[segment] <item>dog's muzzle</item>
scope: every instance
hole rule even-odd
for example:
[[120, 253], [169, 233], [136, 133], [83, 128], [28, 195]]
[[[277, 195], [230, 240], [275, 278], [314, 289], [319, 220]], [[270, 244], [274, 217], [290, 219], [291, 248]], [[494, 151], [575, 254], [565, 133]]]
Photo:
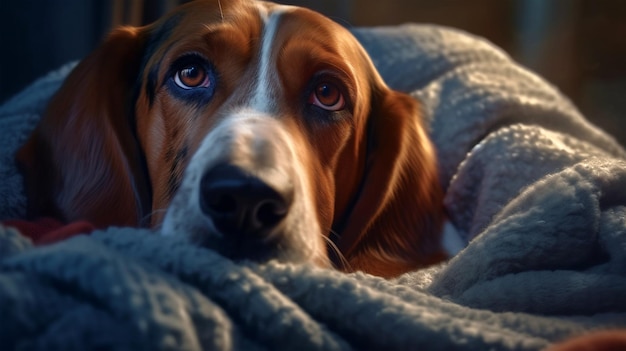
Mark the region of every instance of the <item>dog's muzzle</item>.
[[193, 242], [216, 250], [233, 259], [265, 260], [275, 258], [284, 261], [321, 261], [326, 254], [310, 188], [308, 171], [303, 165], [303, 152], [299, 151], [298, 144], [282, 122], [272, 116], [246, 111], [230, 115], [219, 123], [206, 137], [190, 162], [180, 188], [169, 208], [164, 222], [163, 233], [167, 235], [186, 234]]

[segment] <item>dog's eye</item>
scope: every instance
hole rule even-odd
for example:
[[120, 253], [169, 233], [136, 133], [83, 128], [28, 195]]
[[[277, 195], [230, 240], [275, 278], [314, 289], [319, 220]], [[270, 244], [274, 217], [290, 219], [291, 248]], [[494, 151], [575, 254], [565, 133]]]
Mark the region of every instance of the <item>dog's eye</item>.
[[196, 88], [205, 88], [210, 86], [210, 80], [209, 75], [203, 66], [195, 64], [191, 64], [183, 67], [176, 72], [174, 76], [174, 81], [178, 87], [188, 90]]
[[343, 95], [339, 88], [335, 85], [327, 82], [323, 82], [315, 86], [315, 87], [309, 98], [308, 103], [329, 111], [338, 111], [344, 109], [345, 105], [345, 100]]

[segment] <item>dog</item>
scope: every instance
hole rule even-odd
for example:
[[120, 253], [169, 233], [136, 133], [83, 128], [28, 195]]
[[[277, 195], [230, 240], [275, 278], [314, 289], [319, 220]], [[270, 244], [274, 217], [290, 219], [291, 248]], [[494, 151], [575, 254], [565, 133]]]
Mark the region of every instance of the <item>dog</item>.
[[196, 244], [209, 247], [235, 260], [306, 262], [349, 272], [359, 270], [387, 278], [446, 259], [440, 238], [444, 219], [443, 194], [438, 178], [435, 150], [427, 135], [417, 101], [386, 86], [364, 49], [346, 28], [309, 9], [258, 1], [232, 0], [198, 0], [182, 5], [153, 24], [142, 27], [122, 27], [112, 32], [106, 41], [76, 67], [53, 98], [37, 127], [17, 155], [17, 161], [24, 175], [29, 217], [51, 216], [69, 222], [85, 219], [97, 227], [136, 226], [158, 228], [163, 235], [183, 235]]

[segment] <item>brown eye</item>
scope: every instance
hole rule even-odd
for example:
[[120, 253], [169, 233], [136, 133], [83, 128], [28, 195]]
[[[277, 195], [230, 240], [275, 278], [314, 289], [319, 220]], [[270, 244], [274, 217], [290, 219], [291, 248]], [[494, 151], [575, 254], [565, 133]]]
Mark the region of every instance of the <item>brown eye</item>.
[[345, 100], [340, 90], [335, 84], [329, 83], [324, 82], [317, 85], [309, 98], [309, 103], [317, 106], [323, 109], [331, 111], [337, 111], [342, 110], [345, 106]]
[[202, 87], [208, 87], [210, 84], [209, 76], [205, 69], [201, 65], [197, 65], [193, 64], [184, 67], [175, 73], [174, 79], [175, 83], [180, 87], [184, 89], [190, 89]]

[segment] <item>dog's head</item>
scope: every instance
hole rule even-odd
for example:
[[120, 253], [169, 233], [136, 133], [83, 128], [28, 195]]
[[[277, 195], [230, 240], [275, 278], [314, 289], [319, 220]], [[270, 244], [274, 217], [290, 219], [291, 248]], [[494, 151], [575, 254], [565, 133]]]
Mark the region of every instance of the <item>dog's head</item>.
[[345, 270], [361, 269], [387, 277], [443, 259], [438, 237], [443, 217], [442, 194], [437, 178], [434, 151], [425, 131], [416, 102], [407, 95], [390, 90], [381, 79], [363, 48], [345, 28], [310, 10], [262, 2], [235, 0], [218, 2], [198, 0], [182, 6], [149, 27], [117, 29], [106, 42], [77, 67], [51, 103], [45, 117], [18, 157], [25, 172], [31, 214], [53, 214], [66, 220], [87, 219], [99, 226], [141, 224], [144, 219], [167, 235], [185, 235], [198, 244], [209, 246], [231, 257], [264, 260], [272, 258], [329, 265], [331, 260]]

